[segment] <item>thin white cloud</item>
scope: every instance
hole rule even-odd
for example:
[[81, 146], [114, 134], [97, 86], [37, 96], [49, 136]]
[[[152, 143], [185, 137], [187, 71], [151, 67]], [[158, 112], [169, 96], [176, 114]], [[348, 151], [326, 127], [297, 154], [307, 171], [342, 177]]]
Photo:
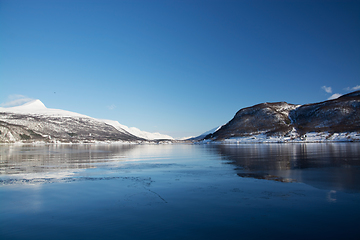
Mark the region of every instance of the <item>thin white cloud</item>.
[[8, 100], [4, 103], [1, 103], [0, 106], [3, 107], [12, 107], [22, 105], [28, 102], [35, 100], [35, 99], [27, 97], [23, 95], [15, 94], [8, 96]]
[[112, 110], [116, 108], [116, 105], [112, 104], [112, 105], [106, 107], [110, 110]]
[[332, 88], [330, 87], [323, 86], [321, 87], [325, 92], [329, 93], [332, 93]]
[[337, 98], [341, 96], [342, 96], [342, 94], [336, 93], [335, 93], [329, 97], [328, 100], [336, 99]]
[[355, 90], [360, 90], [360, 85], [356, 85], [358, 86], [353, 87], [352, 90], [357, 91]]
[[360, 90], [360, 85], [356, 85], [358, 86], [355, 86], [351, 88], [349, 87], [345, 88], [346, 91], [355, 91]]

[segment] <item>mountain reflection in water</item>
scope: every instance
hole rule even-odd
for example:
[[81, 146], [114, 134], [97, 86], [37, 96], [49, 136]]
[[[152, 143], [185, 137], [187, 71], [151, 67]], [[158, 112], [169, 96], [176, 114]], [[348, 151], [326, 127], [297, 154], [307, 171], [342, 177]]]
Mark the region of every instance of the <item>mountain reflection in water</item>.
[[85, 144], [47, 145], [0, 145], [0, 239], [25, 239], [29, 240], [50, 239], [54, 240], [73, 239], [157, 239], [272, 239], [358, 239], [360, 232], [358, 227], [360, 212], [359, 143], [333, 144], [280, 144], [202, 145], [178, 144], [160, 145]]
[[237, 176], [261, 179], [272, 180], [284, 182], [301, 182], [323, 189], [360, 192], [360, 147], [359, 143], [308, 143], [304, 144], [253, 144], [231, 145], [215, 145], [214, 150], [226, 160], [230, 160], [230, 164], [236, 165]]
[[[234, 169], [239, 177], [278, 181], [283, 182], [301, 182], [321, 189], [356, 192], [360, 192], [360, 143], [309, 143], [303, 144], [297, 143], [295, 144], [251, 144], [229, 145], [209, 145], [197, 146], [209, 154], [224, 160], [229, 164], [235, 165]], [[40, 147], [32, 145], [11, 145], [0, 147], [0, 175], [17, 176], [22, 179], [33, 178], [63, 179], [73, 177], [74, 173], [86, 169], [114, 169], [120, 166], [124, 170], [132, 161], [143, 160], [142, 167], [149, 168], [148, 160], [167, 157], [174, 155], [172, 146], [157, 147], [151, 145], [103, 144], [97, 145], [89, 144], [76, 144], [72, 145], [45, 145]], [[183, 145], [184, 150], [189, 151], [192, 147]]]
[[124, 158], [126, 153], [137, 147], [137, 145], [118, 145], [110, 145], [94, 145], [80, 144], [68, 145], [44, 145], [40, 147], [37, 147], [33, 145], [11, 145], [0, 148], [0, 174], [23, 174], [49, 172], [55, 172], [61, 170], [95, 168], [100, 164], [110, 164], [113, 162], [120, 161]]

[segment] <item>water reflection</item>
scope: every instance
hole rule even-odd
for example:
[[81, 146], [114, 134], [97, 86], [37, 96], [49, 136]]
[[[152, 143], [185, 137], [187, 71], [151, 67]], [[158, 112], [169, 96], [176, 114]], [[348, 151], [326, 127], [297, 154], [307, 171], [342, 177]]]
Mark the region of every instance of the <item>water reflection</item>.
[[[359, 180], [352, 171], [359, 169], [359, 144], [312, 145], [288, 144], [226, 146], [216, 145], [175, 145], [0, 145], [0, 239], [236, 239], [240, 236], [245, 239], [308, 239], [317, 238], [336, 239], [346, 236], [359, 236], [358, 225], [360, 194], [344, 193], [338, 189], [351, 189]], [[262, 176], [272, 180], [289, 178], [314, 185], [324, 181], [328, 190], [317, 189], [305, 184], [253, 180]], [[349, 183], [344, 180], [344, 171], [351, 171]], [[241, 178], [234, 174], [248, 173], [248, 178]]]
[[[217, 145], [213, 148], [225, 159], [236, 166], [235, 170], [240, 177], [246, 177], [279, 181], [284, 182], [302, 182], [320, 188], [332, 190], [360, 191], [360, 143], [343, 143], [311, 144], [307, 144], [271, 144]], [[332, 198], [330, 193], [329, 199]]]
[[162, 168], [173, 168], [181, 165], [176, 159], [180, 157], [183, 161], [185, 156], [191, 161], [195, 155], [193, 151], [196, 146], [186, 145], [179, 145], [175, 147], [171, 145], [147, 145], [125, 144], [66, 144], [64, 145], [0, 145], [0, 185], [17, 184], [38, 184], [58, 182], [89, 181], [101, 180], [124, 179], [123, 175], [136, 171], [140, 172], [144, 170], [157, 171]]
[[136, 148], [138, 145], [46, 145], [42, 146], [26, 145], [2, 145], [0, 148], [0, 174], [24, 174], [48, 172], [54, 172], [62, 170], [75, 169], [82, 169], [93, 168], [102, 163], [106, 163], [110, 164], [114, 161], [118, 161], [125, 157], [126, 153]]
[[[44, 145], [40, 146], [28, 145], [0, 145], [0, 173], [2, 184], [25, 183], [41, 183], [57, 181], [73, 181], [76, 174], [76, 180], [95, 178], [89, 170], [96, 170], [96, 179], [100, 180], [120, 176], [116, 175], [112, 176], [113, 172], [126, 172], [147, 170], [160, 171], [159, 168], [165, 167], [169, 170], [184, 163], [184, 159], [187, 159], [187, 167], [195, 162], [199, 165], [201, 170], [206, 169], [208, 163], [203, 159], [222, 159], [224, 163], [232, 164], [237, 175], [241, 177], [286, 182], [302, 182], [318, 188], [330, 190], [328, 200], [335, 199], [335, 191], [353, 191], [360, 192], [360, 143], [343, 143], [311, 144], [254, 144], [232, 145], [178, 145], [174, 146], [168, 145], [125, 145], [121, 144], [97, 145]], [[159, 160], [164, 160], [160, 164]], [[98, 173], [103, 171], [103, 175]]]

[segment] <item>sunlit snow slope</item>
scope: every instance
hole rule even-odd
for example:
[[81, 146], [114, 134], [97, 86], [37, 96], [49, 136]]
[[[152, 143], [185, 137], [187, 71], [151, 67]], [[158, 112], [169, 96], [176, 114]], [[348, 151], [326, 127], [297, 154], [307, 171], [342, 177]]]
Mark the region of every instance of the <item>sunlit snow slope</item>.
[[144, 131], [141, 131], [140, 129], [133, 127], [128, 127], [119, 123], [118, 121], [108, 120], [101, 120], [108, 124], [113, 126], [120, 131], [125, 131], [139, 137], [150, 140], [166, 139], [170, 139], [172, 140], [174, 139], [170, 136], [158, 133], [159, 132], [152, 133]]
[[115, 121], [95, 119], [85, 115], [64, 110], [47, 108], [40, 100], [34, 100], [23, 105], [15, 107], [5, 108], [0, 108], [0, 142], [32, 142], [36, 141], [55, 142], [83, 142], [106, 141], [139, 141], [159, 139], [173, 139], [169, 136], [156, 133], [150, 133], [141, 131], [135, 128], [130, 128]]

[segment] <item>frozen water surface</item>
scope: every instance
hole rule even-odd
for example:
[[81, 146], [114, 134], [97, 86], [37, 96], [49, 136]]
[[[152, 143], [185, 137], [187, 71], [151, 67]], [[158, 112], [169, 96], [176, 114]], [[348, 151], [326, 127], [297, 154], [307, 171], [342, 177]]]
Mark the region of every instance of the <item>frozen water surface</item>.
[[360, 143], [318, 143], [313, 144], [254, 144], [232, 145], [71, 145], [0, 145], [0, 239], [341, 239], [360, 239]]

